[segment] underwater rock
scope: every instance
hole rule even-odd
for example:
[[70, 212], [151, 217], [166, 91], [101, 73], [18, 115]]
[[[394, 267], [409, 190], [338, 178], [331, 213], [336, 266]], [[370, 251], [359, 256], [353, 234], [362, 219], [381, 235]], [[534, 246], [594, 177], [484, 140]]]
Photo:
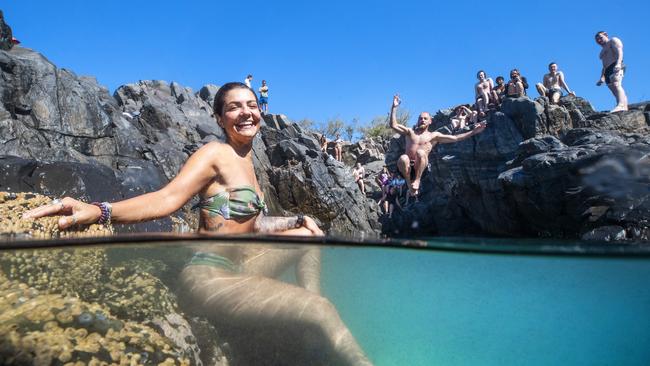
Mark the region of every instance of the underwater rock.
[[0, 278], [0, 359], [4, 365], [29, 365], [72, 364], [78, 362], [93, 364], [141, 364], [190, 365], [190, 359], [173, 343], [149, 327], [129, 321], [122, 321], [113, 317], [107, 309], [99, 305], [85, 302], [77, 298], [51, 294], [44, 294], [24, 284], [5, 278]]

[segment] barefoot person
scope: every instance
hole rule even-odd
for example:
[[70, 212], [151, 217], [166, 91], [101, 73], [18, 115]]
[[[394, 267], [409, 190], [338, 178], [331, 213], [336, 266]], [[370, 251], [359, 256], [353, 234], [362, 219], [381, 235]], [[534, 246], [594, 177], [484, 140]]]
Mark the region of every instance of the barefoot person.
[[267, 114], [268, 112], [268, 95], [269, 89], [266, 83], [266, 80], [262, 80], [262, 84], [260, 88], [258, 89], [260, 97], [259, 100], [262, 113]]
[[424, 171], [428, 164], [428, 156], [434, 146], [439, 143], [452, 143], [466, 139], [483, 131], [486, 127], [485, 123], [479, 123], [477, 127], [471, 131], [456, 135], [447, 135], [436, 132], [427, 131], [432, 121], [431, 116], [428, 112], [422, 112], [419, 116], [417, 124], [414, 129], [399, 124], [396, 117], [397, 109], [400, 103], [399, 95], [394, 95], [390, 113], [390, 126], [398, 133], [405, 136], [406, 142], [405, 153], [401, 155], [397, 163], [398, 169], [406, 180], [409, 191], [412, 196], [416, 196], [419, 194], [420, 180]]
[[491, 91], [494, 87], [492, 79], [487, 77], [487, 76], [483, 70], [480, 70], [477, 74], [478, 81], [475, 85], [475, 94], [476, 108], [480, 116], [484, 116], [487, 110], [490, 103], [490, 97]]
[[595, 40], [602, 48], [599, 57], [602, 62], [601, 76], [597, 84], [599, 86], [605, 82], [616, 99], [617, 105], [611, 112], [623, 111], [628, 110], [628, 102], [627, 97], [622, 85], [624, 73], [623, 56], [623, 45], [621, 40], [616, 37], [609, 38], [608, 33], [601, 31], [595, 35]]
[[[199, 231], [224, 234], [253, 233], [269, 233], [285, 235], [319, 236], [324, 235], [312, 218], [300, 215], [293, 217], [270, 217], [265, 215], [266, 205], [254, 171], [252, 156], [253, 142], [260, 128], [261, 115], [255, 93], [243, 83], [227, 83], [220, 88], [215, 97], [214, 112], [218, 124], [225, 130], [226, 142], [210, 142], [195, 152], [172, 181], [160, 190], [119, 202], [88, 204], [68, 197], [25, 213], [26, 219], [49, 215], [63, 215], [58, 224], [61, 230], [77, 224], [105, 223], [109, 222], [130, 223], [146, 221], [167, 216], [178, 210], [195, 195], [199, 196]], [[331, 303], [320, 295], [320, 252], [316, 248], [293, 250], [244, 246], [218, 246], [212, 245], [196, 253], [182, 272], [180, 278], [187, 301], [198, 306], [198, 311], [218, 324], [230, 324], [255, 331], [282, 326], [293, 332], [308, 328], [316, 334], [308, 339], [317, 339], [323, 347], [344, 364], [370, 364]], [[294, 263], [297, 268], [296, 274], [299, 287], [270, 278]]]
[[562, 94], [562, 89], [566, 90], [568, 94], [576, 96], [574, 92], [570, 90], [565, 80], [563, 72], [558, 70], [557, 64], [555, 62], [551, 62], [548, 67], [549, 73], [545, 74], [543, 78], [543, 83], [537, 83], [536, 88], [540, 96], [544, 96], [548, 97], [551, 104], [557, 104]]
[[365, 174], [365, 170], [361, 164], [361, 163], [357, 162], [355, 167], [352, 172], [355, 181], [359, 187], [363, 195], [367, 194], [366, 193], [364, 180], [363, 179]]
[[341, 138], [339, 133], [336, 134], [336, 138], [334, 141], [335, 145], [334, 147], [335, 155], [335, 159], [340, 162], [342, 162], [342, 151], [343, 141]]
[[496, 102], [497, 105], [501, 105], [500, 104], [505, 97], [506, 93], [506, 85], [503, 76], [497, 76], [496, 80], [495, 78], [496, 84], [492, 90], [492, 97]]

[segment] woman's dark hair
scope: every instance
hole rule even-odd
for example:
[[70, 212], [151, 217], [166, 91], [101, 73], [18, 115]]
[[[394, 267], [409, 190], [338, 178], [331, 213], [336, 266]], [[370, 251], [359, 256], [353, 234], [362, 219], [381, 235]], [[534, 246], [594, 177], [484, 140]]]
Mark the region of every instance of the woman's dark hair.
[[214, 99], [213, 107], [213, 111], [215, 116], [221, 116], [223, 111], [224, 104], [224, 100], [226, 95], [230, 90], [237, 89], [248, 89], [255, 97], [257, 103], [258, 99], [256, 93], [249, 87], [245, 84], [240, 82], [230, 82], [221, 86], [217, 92]]
[[476, 75], [477, 78], [479, 78], [480, 73], [484, 73], [484, 74], [487, 79], [487, 74], [483, 71], [485, 70], [479, 70]]

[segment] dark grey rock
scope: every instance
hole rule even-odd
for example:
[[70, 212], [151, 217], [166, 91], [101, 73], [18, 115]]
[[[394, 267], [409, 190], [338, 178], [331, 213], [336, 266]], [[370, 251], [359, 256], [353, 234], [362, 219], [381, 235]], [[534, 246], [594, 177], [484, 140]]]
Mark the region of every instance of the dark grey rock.
[[605, 226], [593, 229], [589, 231], [582, 235], [581, 239], [588, 241], [621, 241], [626, 239], [626, 232], [624, 228], [619, 226], [612, 225], [610, 226]]

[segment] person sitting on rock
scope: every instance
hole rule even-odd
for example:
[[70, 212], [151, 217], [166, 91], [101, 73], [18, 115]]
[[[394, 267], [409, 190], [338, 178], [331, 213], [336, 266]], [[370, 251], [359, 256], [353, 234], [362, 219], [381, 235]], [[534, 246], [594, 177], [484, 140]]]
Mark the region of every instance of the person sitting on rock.
[[601, 31], [595, 35], [596, 42], [602, 47], [599, 57], [602, 62], [601, 76], [597, 84], [599, 86], [605, 82], [616, 99], [617, 105], [611, 112], [625, 111], [628, 110], [628, 100], [622, 85], [625, 67], [623, 63], [623, 45], [621, 40], [616, 37], [609, 38], [608, 33]]
[[353, 176], [355, 181], [359, 187], [363, 195], [367, 194], [366, 193], [364, 180], [365, 170], [363, 166], [362, 166], [360, 162], [357, 162], [355, 167], [352, 171]]
[[550, 104], [557, 104], [562, 95], [562, 89], [566, 90], [568, 94], [576, 96], [574, 92], [570, 90], [565, 80], [564, 75], [558, 68], [556, 62], [551, 62], [548, 67], [549, 73], [545, 74], [543, 78], [543, 83], [537, 83], [536, 88], [540, 96], [547, 96]]
[[[216, 234], [271, 233], [277, 235], [324, 236], [314, 219], [307, 216], [273, 217], [266, 215], [267, 206], [253, 167], [253, 142], [259, 131], [262, 118], [256, 94], [243, 83], [233, 82], [224, 84], [215, 95], [213, 111], [218, 124], [225, 132], [226, 140], [209, 142], [191, 155], [176, 177], [160, 190], [111, 204], [107, 202], [89, 204], [67, 197], [27, 212], [23, 219], [31, 219], [49, 215], [63, 215], [58, 222], [59, 229], [64, 230], [77, 224], [110, 223], [135, 223], [170, 216], [198, 194], [200, 200], [198, 204], [200, 232]], [[196, 253], [181, 273], [180, 280], [188, 302], [197, 306], [195, 310], [216, 323], [226, 323], [255, 332], [262, 330], [284, 327], [293, 334], [312, 329], [307, 340], [316, 341], [341, 363], [351, 365], [370, 365], [369, 361], [331, 303], [320, 294], [320, 253], [317, 248], [291, 249], [219, 245], [211, 245]], [[272, 277], [292, 265], [296, 266], [298, 286], [277, 280]]]
[[460, 105], [454, 109], [454, 117], [451, 118], [452, 131], [463, 131], [469, 128], [469, 126], [474, 125], [478, 120], [478, 112], [469, 108], [464, 105]]
[[399, 124], [396, 117], [397, 109], [400, 103], [399, 95], [395, 95], [391, 106], [390, 115], [390, 124], [391, 128], [401, 135], [405, 135], [406, 143], [405, 153], [401, 155], [397, 162], [398, 169], [406, 181], [409, 191], [412, 196], [417, 196], [419, 193], [421, 176], [428, 165], [428, 156], [434, 146], [439, 143], [451, 143], [461, 141], [479, 133], [483, 131], [486, 127], [485, 123], [481, 123], [476, 128], [471, 131], [455, 135], [447, 135], [437, 132], [428, 131], [428, 129], [432, 121], [431, 115], [427, 112], [423, 112], [419, 115], [417, 124], [414, 129]]
[[510, 73], [510, 80], [506, 86], [506, 97], [513, 98], [518, 98], [527, 95], [525, 91], [526, 87], [522, 78], [517, 69], [513, 69]]
[[506, 95], [506, 85], [503, 76], [496, 76], [498, 77], [494, 80], [496, 81], [496, 85], [492, 88], [492, 96], [494, 100], [495, 100], [497, 105], [501, 105], [500, 104], [505, 97]]
[[340, 162], [342, 162], [342, 149], [343, 141], [341, 138], [339, 133], [336, 134], [336, 139], [334, 140], [335, 144], [334, 150], [335, 152], [335, 159]]
[[481, 69], [477, 74], [478, 81], [475, 85], [475, 102], [476, 108], [478, 111], [480, 117], [484, 116], [490, 104], [490, 97], [491, 91], [494, 87], [492, 79], [487, 77], [486, 73]]

